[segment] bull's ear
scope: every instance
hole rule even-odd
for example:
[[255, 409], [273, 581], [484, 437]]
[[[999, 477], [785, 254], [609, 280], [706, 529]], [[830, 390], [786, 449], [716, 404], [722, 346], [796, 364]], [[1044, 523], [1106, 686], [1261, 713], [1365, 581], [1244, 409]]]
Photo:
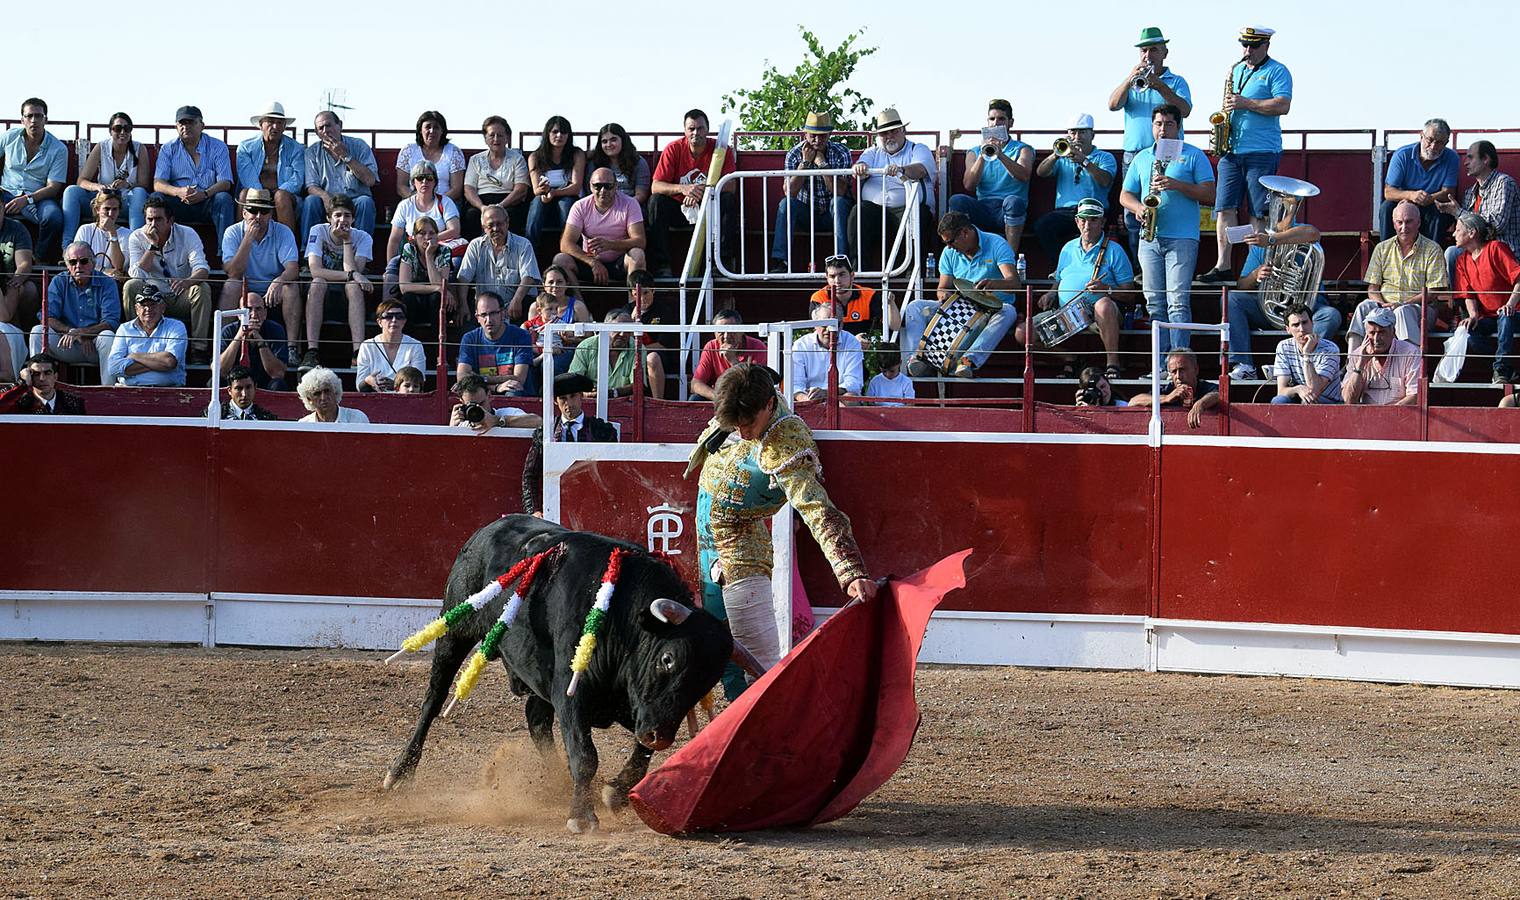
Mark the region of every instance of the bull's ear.
[[665, 623], [678, 625], [683, 623], [692, 612], [690, 608], [676, 601], [665, 598], [660, 598], [651, 602], [649, 609], [651, 614], [657, 619]]

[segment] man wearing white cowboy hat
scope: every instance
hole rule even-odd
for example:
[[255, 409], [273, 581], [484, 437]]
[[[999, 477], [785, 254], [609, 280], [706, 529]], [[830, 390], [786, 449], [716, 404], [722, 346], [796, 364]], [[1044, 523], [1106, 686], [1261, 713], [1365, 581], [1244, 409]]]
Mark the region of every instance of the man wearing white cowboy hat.
[[221, 297], [221, 309], [234, 309], [252, 302], [262, 302], [267, 306], [284, 305], [287, 333], [299, 334], [300, 309], [286, 302], [294, 298], [294, 284], [297, 278], [299, 254], [292, 230], [280, 222], [269, 220], [275, 207], [269, 191], [260, 187], [247, 190], [242, 205], [243, 220], [228, 228], [222, 238], [221, 247], [227, 279]]
[[299, 226], [298, 209], [305, 182], [305, 152], [301, 145], [284, 132], [295, 119], [285, 115], [284, 106], [279, 101], [271, 101], [257, 114], [250, 117], [250, 122], [259, 128], [261, 134], [241, 142], [237, 151], [237, 169], [240, 199], [251, 189], [261, 188], [273, 192], [276, 220], [294, 232]]
[[[853, 168], [856, 176], [861, 178], [860, 202], [850, 214], [847, 229], [852, 256], [863, 270], [869, 268], [861, 251], [869, 248], [879, 268], [882, 262], [880, 251], [885, 220], [888, 244], [898, 228], [906, 209], [908, 182], [916, 183], [919, 208], [919, 232], [923, 237], [935, 207], [936, 167], [932, 152], [926, 147], [907, 138], [906, 126], [895, 108], [886, 107], [877, 114], [875, 127], [876, 143], [863, 152]], [[883, 170], [884, 174], [874, 174], [870, 170]]]
[[[853, 180], [848, 177], [798, 177], [788, 178], [785, 192], [777, 207], [774, 239], [771, 250], [771, 271], [801, 271], [804, 267], [800, 258], [788, 264], [791, 235], [808, 234], [815, 228], [832, 226], [834, 237], [834, 255], [844, 255], [847, 247], [846, 234], [847, 217], [854, 201], [849, 195], [853, 188]], [[852, 162], [848, 148], [829, 139], [834, 127], [829, 113], [809, 113], [802, 130], [802, 141], [786, 153], [785, 166], [786, 170], [849, 169]]]

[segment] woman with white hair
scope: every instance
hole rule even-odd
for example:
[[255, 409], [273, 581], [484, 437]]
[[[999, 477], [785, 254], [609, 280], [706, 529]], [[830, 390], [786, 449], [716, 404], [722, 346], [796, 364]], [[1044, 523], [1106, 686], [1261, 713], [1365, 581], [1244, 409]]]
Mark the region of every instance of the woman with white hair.
[[313, 422], [351, 424], [368, 424], [369, 420], [363, 412], [352, 408], [345, 408], [340, 405], [343, 394], [341, 382], [333, 371], [324, 367], [316, 367], [303, 375], [296, 391], [303, 404], [311, 413], [298, 421]]

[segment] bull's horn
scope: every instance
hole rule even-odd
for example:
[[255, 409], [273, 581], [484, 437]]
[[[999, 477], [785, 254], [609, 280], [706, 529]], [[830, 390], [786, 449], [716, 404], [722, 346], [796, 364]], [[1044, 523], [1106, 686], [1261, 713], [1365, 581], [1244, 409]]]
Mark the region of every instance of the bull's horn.
[[691, 609], [676, 601], [664, 598], [659, 598], [650, 603], [650, 613], [662, 622], [679, 625], [683, 623], [691, 613]]
[[733, 648], [730, 660], [755, 679], [759, 679], [766, 671], [753, 654], [744, 647], [736, 638], [733, 642]]

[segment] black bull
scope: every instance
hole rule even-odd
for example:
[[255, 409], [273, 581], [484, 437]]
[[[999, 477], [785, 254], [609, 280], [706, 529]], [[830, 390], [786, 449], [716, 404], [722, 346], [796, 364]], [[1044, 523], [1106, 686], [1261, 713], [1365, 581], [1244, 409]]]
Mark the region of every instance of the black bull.
[[[748, 653], [735, 647], [727, 625], [694, 605], [689, 587], [670, 566], [647, 555], [642, 548], [589, 533], [572, 531], [533, 516], [509, 515], [473, 534], [460, 551], [447, 581], [444, 610], [460, 603], [523, 559], [559, 545], [563, 550], [540, 570], [499, 650], [514, 693], [526, 696], [526, 718], [532, 742], [545, 757], [553, 754], [552, 725], [558, 715], [574, 791], [567, 827], [576, 832], [596, 829], [591, 786], [599, 762], [589, 729], [621, 724], [638, 738], [623, 769], [607, 786], [602, 799], [614, 810], [626, 805], [628, 792], [646, 773], [653, 750], [669, 747], [684, 716], [710, 690], [731, 658], [747, 662]], [[431, 725], [443, 707], [456, 672], [501, 614], [508, 590], [436, 641], [428, 688], [415, 731], [384, 779], [387, 788], [413, 774]], [[573, 655], [613, 548], [627, 549], [606, 621], [589, 665], [573, 696], [567, 696]], [[650, 604], [663, 598], [682, 605], [662, 604], [668, 622], [653, 615]]]

